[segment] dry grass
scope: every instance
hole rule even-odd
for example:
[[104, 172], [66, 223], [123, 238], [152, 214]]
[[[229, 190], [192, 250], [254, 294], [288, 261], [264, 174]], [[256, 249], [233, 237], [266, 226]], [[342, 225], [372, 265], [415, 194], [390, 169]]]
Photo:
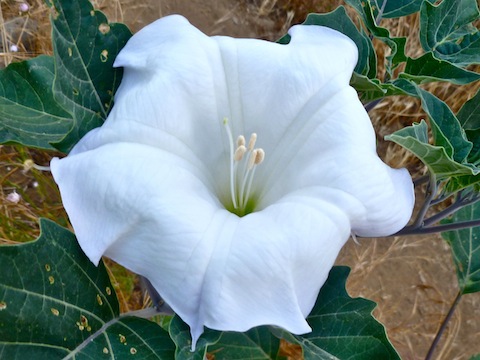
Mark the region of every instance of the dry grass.
[[[379, 303], [374, 315], [386, 326], [390, 337], [404, 359], [422, 359], [457, 291], [456, 280], [448, 248], [438, 236], [379, 239], [360, 239], [361, 246], [350, 242], [341, 253], [337, 263], [353, 267], [347, 288], [353, 296], [363, 296]], [[95, 0], [94, 5], [105, 12], [111, 21], [125, 22], [135, 31], [157, 18], [172, 12], [184, 13], [194, 24], [210, 34], [259, 37], [272, 40], [281, 36], [291, 24], [302, 22], [307, 12], [328, 12], [337, 7], [341, 1], [285, 0], [219, 0], [207, 2], [198, 1], [140, 0]], [[29, 159], [40, 165], [46, 165], [53, 154], [28, 150], [22, 147], [2, 146], [0, 150], [0, 244], [28, 241], [38, 236], [37, 219], [43, 216], [52, 219], [65, 226], [67, 222], [56, 187], [49, 173], [33, 169], [25, 169], [24, 162]], [[30, 12], [19, 13], [19, 0], [0, 0], [0, 66], [51, 51], [48, 11], [41, 0], [30, 0]], [[397, 146], [382, 140], [385, 135], [426, 117], [416, 100], [403, 97], [392, 97], [384, 101], [371, 112], [371, 117], [378, 134], [379, 152], [386, 162], [396, 167], [407, 167], [415, 177], [425, 173], [424, 167], [416, 158]], [[480, 352], [480, 343], [474, 337], [480, 330], [480, 323], [475, 320], [480, 314], [479, 297], [474, 294], [465, 296], [440, 345], [437, 354], [437, 359], [465, 359], [476, 352]], [[112, 280], [118, 291], [123, 310], [144, 307], [148, 299], [142, 292], [135, 278], [122, 269], [107, 262]], [[446, 101], [456, 111], [477, 90], [478, 84], [462, 87], [438, 83], [427, 86], [429, 90]], [[418, 31], [418, 16], [411, 16], [398, 20], [388, 20], [381, 23], [396, 36], [411, 35]], [[298, 358], [298, 348], [282, 345], [283, 352], [291, 359]], [[421, 50], [417, 41], [412, 41], [408, 48], [408, 55], [417, 57]], [[381, 53], [389, 50], [380, 44], [375, 44]], [[20, 194], [20, 200], [14, 203], [15, 197], [12, 193]], [[380, 61], [379, 74], [383, 74], [383, 65]], [[11, 45], [17, 46], [18, 51], [11, 51]]]

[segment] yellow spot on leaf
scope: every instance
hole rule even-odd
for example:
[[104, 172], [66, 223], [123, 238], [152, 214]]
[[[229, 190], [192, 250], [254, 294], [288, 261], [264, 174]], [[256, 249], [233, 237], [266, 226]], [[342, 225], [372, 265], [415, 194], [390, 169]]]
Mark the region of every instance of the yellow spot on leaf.
[[0, 303], [0, 311], [3, 310], [4, 310], [8, 307], [7, 306], [6, 302], [2, 301]]
[[111, 289], [109, 288], [111, 287], [106, 287], [106, 291], [107, 295], [111, 295], [112, 293]]
[[59, 310], [55, 309], [56, 308], [51, 308], [51, 311], [53, 315], [58, 316], [59, 316]]
[[103, 302], [101, 297], [98, 293], [96, 297], [98, 303], [100, 306], [103, 305]]
[[130, 352], [133, 356], [134, 355], [138, 352], [137, 351], [136, 349], [132, 347], [131, 349], [130, 347]]
[[45, 268], [48, 273], [51, 269], [50, 265], [49, 264], [45, 264]]
[[127, 344], [126, 339], [126, 337], [124, 335], [120, 334], [119, 334], [119, 339], [120, 343], [124, 344], [125, 345]]
[[48, 278], [49, 282], [51, 285], [54, 284], [55, 280], [53, 276], [49, 276]]
[[98, 29], [101, 33], [105, 35], [106, 34], [110, 31], [110, 26], [107, 24], [103, 23], [101, 24], [100, 24]]
[[103, 63], [104, 62], [108, 61], [108, 49], [107, 51], [106, 49], [102, 51], [100, 55], [100, 59]]
[[70, 58], [73, 54], [72, 49], [70, 48], [68, 48], [68, 54]]
[[109, 351], [105, 346], [103, 349], [103, 353], [106, 354], [110, 353], [109, 352]]

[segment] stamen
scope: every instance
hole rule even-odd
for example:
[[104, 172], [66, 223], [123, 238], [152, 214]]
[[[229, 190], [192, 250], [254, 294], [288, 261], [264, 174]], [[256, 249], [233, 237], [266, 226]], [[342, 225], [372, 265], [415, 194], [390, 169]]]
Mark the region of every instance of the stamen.
[[[259, 148], [255, 148], [257, 137], [257, 133], [252, 133], [249, 140], [247, 148], [244, 135], [238, 136], [236, 140], [236, 148], [234, 148], [233, 136], [226, 117], [223, 121], [227, 132], [230, 148], [230, 191], [233, 208], [237, 211], [234, 212], [241, 216], [245, 214], [246, 208], [249, 202], [249, 198], [252, 186], [256, 166], [262, 163], [265, 157], [265, 153], [263, 149]], [[239, 166], [242, 161], [243, 163], [240, 171]]]
[[230, 158], [230, 187], [231, 197], [234, 208], [237, 208], [237, 201], [236, 203], [234, 180], [235, 180], [234, 175], [234, 157], [233, 138], [230, 127], [228, 123], [228, 119], [224, 117], [223, 121], [223, 125], [224, 123], [227, 132], [228, 140], [229, 138]]
[[249, 172], [253, 167], [255, 164], [256, 157], [258, 152], [257, 149], [254, 149], [250, 155], [248, 161], [248, 166], [247, 168]]
[[25, 173], [34, 168], [41, 171], [50, 171], [50, 167], [48, 166], [42, 166], [35, 164], [33, 160], [32, 159], [28, 159], [24, 161], [23, 166], [23, 172]]

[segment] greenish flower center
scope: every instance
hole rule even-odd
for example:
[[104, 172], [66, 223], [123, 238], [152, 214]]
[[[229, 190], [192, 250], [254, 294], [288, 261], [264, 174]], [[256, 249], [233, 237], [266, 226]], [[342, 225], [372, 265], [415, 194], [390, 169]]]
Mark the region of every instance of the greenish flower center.
[[229, 140], [230, 148], [230, 159], [229, 163], [230, 171], [230, 189], [231, 203], [226, 205], [226, 209], [239, 216], [244, 216], [254, 211], [256, 206], [256, 199], [252, 191], [252, 185], [257, 165], [261, 164], [264, 160], [265, 154], [264, 150], [260, 148], [255, 148], [257, 138], [257, 134], [253, 133], [251, 135], [248, 144], [246, 144], [245, 136], [241, 135], [237, 137], [236, 142], [234, 142], [231, 130], [227, 119], [223, 120]]

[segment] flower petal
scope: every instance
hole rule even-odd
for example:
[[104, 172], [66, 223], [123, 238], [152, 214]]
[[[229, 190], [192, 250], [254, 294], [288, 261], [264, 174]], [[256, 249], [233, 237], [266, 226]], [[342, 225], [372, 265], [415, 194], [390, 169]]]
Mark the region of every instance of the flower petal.
[[[304, 318], [308, 315], [338, 253], [349, 236], [349, 220], [342, 209], [332, 204], [328, 197], [334, 197], [340, 205], [355, 199], [342, 199], [342, 194], [335, 195], [329, 189], [303, 190], [288, 196], [266, 210], [240, 218], [224, 210], [185, 161], [173, 155], [144, 145], [119, 143], [109, 145], [60, 160], [55, 158], [51, 164], [52, 172], [61, 190], [63, 200], [80, 244], [87, 255], [96, 264], [104, 254], [133, 271], [147, 277], [170, 305], [190, 325], [195, 341], [206, 326], [220, 330], [246, 331], [252, 327], [264, 324], [277, 325], [297, 334], [311, 331]], [[87, 169], [89, 176], [77, 176]]]
[[268, 157], [290, 145], [297, 128], [306, 119], [304, 114], [310, 115], [310, 110], [317, 109], [348, 82], [357, 59], [357, 49], [351, 40], [338, 32], [328, 28], [316, 26], [295, 26], [289, 32], [292, 37], [290, 44], [284, 45], [254, 39], [234, 39], [227, 37], [208, 37], [189, 24], [182, 16], [168, 16], [149, 25], [133, 36], [115, 60], [115, 65], [125, 67], [123, 81], [117, 92], [113, 109], [96, 141], [89, 142], [92, 148], [113, 141], [141, 142], [173, 152], [192, 161], [199, 161], [219, 179], [215, 183], [217, 194], [225, 192], [224, 184], [228, 184], [228, 142], [223, 123], [223, 118], [228, 118], [234, 135], [258, 133], [258, 146], [264, 149]]
[[[401, 229], [410, 219], [414, 204], [413, 182], [406, 169], [398, 170], [392, 169], [382, 162], [376, 153], [374, 129], [368, 116], [359, 100], [355, 91], [346, 82], [343, 88], [331, 97], [329, 101], [314, 109], [306, 117], [305, 121], [297, 121], [294, 136], [288, 136], [294, 152], [287, 146], [278, 149], [268, 160], [268, 167], [257, 169], [257, 182], [263, 185], [259, 195], [259, 211], [292, 191], [313, 186], [322, 186], [337, 189], [358, 199], [362, 211], [350, 216], [352, 232], [362, 236], [387, 236]], [[347, 213], [354, 209], [344, 208]]]

